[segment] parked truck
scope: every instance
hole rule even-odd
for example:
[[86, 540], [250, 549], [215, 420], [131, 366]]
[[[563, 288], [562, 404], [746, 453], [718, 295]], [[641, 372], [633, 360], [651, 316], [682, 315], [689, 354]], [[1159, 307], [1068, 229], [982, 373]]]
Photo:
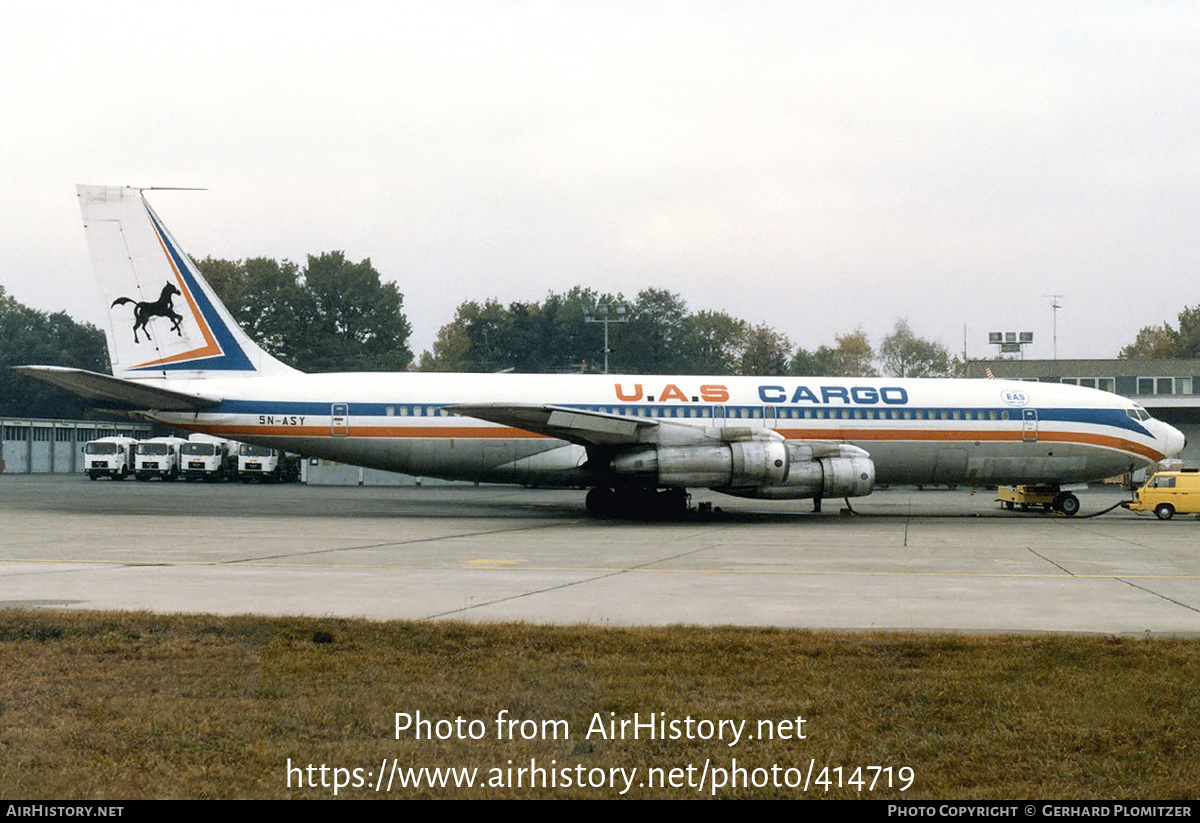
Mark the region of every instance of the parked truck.
[[135, 472], [134, 456], [136, 440], [130, 437], [118, 436], [109, 436], [87, 442], [84, 447], [84, 471], [93, 482], [100, 477], [108, 477], [115, 480], [123, 480]]
[[185, 479], [210, 481], [231, 480], [237, 477], [237, 463], [238, 443], [200, 433], [190, 436], [182, 448], [182, 473]]
[[135, 459], [135, 474], [138, 480], [145, 481], [157, 476], [166, 481], [177, 479], [180, 474], [180, 462], [182, 446], [188, 442], [181, 438], [169, 436], [148, 439], [137, 443]]
[[238, 452], [238, 477], [245, 482], [258, 481], [294, 482], [299, 479], [299, 456], [294, 454], [262, 446], [241, 443]]

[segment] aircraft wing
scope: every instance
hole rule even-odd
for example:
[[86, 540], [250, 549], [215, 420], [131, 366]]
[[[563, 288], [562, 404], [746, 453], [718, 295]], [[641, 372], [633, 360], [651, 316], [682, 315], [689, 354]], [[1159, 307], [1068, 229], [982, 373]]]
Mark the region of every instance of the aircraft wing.
[[464, 404], [445, 406], [447, 411], [529, 431], [589, 447], [619, 448], [642, 445], [687, 445], [745, 440], [784, 440], [779, 434], [760, 426], [746, 425], [710, 425], [715, 421], [698, 419], [644, 418], [551, 405], [519, 404]]
[[[671, 419], [634, 417], [549, 405], [517, 404], [491, 404], [469, 405], [446, 405], [447, 411], [529, 431], [589, 447], [604, 447], [617, 450], [640, 445], [694, 445], [702, 443], [749, 441], [785, 441], [781, 435], [765, 427], [740, 424], [704, 427]], [[797, 457], [810, 460], [832, 457], [869, 457], [869, 453], [861, 448], [839, 441], [792, 440], [788, 442], [798, 450]]]
[[103, 403], [115, 403], [120, 408], [149, 409], [165, 411], [188, 411], [199, 410], [219, 405], [221, 399], [176, 391], [144, 382], [129, 380], [80, 369], [52, 366], [13, 366], [16, 371], [68, 390], [87, 399]]
[[618, 446], [657, 442], [657, 434], [664, 421], [581, 410], [551, 405], [499, 404], [481, 404], [477, 405], [454, 405], [445, 407], [447, 411], [541, 434], [585, 446]]

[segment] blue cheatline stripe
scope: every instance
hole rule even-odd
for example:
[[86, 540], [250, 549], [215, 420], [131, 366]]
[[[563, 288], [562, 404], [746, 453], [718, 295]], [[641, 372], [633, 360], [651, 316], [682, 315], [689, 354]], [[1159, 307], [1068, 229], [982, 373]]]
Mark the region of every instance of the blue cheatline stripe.
[[146, 366], [136, 370], [153, 371], [213, 370], [230, 371], [257, 371], [213, 306], [206, 292], [199, 284], [189, 262], [173, 244], [170, 237], [148, 206], [146, 210], [155, 230], [180, 274], [184, 278], [186, 286], [223, 353], [220, 355]]
[[1091, 423], [1097, 425], [1104, 425], [1127, 430], [1150, 437], [1154, 437], [1141, 422], [1129, 417], [1122, 409], [1050, 409], [1037, 409], [1039, 421], [1070, 422]]

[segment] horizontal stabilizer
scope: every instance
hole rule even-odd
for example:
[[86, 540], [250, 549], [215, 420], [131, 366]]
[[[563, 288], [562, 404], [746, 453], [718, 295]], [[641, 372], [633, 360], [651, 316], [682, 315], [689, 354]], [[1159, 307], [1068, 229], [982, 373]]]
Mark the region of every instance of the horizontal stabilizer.
[[149, 409], [167, 411], [189, 411], [210, 408], [220, 404], [220, 399], [171, 390], [148, 383], [125, 379], [80, 369], [52, 366], [39, 366], [13, 366], [16, 371], [65, 389], [92, 401], [117, 404], [120, 408]]

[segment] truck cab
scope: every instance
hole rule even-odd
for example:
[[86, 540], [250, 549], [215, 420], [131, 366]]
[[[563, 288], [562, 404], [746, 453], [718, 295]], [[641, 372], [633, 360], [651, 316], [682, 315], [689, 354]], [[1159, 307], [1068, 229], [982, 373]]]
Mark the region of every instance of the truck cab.
[[209, 481], [232, 479], [237, 475], [237, 444], [231, 441], [202, 434], [192, 434], [182, 448], [182, 472], [185, 479], [190, 480], [198, 479]]
[[1121, 504], [1133, 512], [1153, 511], [1160, 520], [1170, 520], [1176, 513], [1187, 514], [1200, 513], [1200, 469], [1185, 469], [1178, 471], [1163, 471], [1155, 473], [1136, 493], [1135, 499]]
[[245, 482], [258, 481], [293, 482], [299, 478], [299, 459], [297, 455], [267, 447], [251, 444], [241, 443], [238, 452], [238, 477]]
[[142, 441], [137, 444], [135, 459], [135, 473], [138, 480], [148, 480], [154, 477], [159, 477], [165, 481], [176, 479], [180, 473], [180, 460], [181, 448], [187, 442], [180, 437], [158, 437]]
[[134, 472], [134, 447], [137, 441], [130, 437], [110, 436], [91, 441], [85, 444], [83, 452], [84, 456], [84, 471], [92, 481], [100, 477], [109, 477], [113, 479], [124, 479]]

